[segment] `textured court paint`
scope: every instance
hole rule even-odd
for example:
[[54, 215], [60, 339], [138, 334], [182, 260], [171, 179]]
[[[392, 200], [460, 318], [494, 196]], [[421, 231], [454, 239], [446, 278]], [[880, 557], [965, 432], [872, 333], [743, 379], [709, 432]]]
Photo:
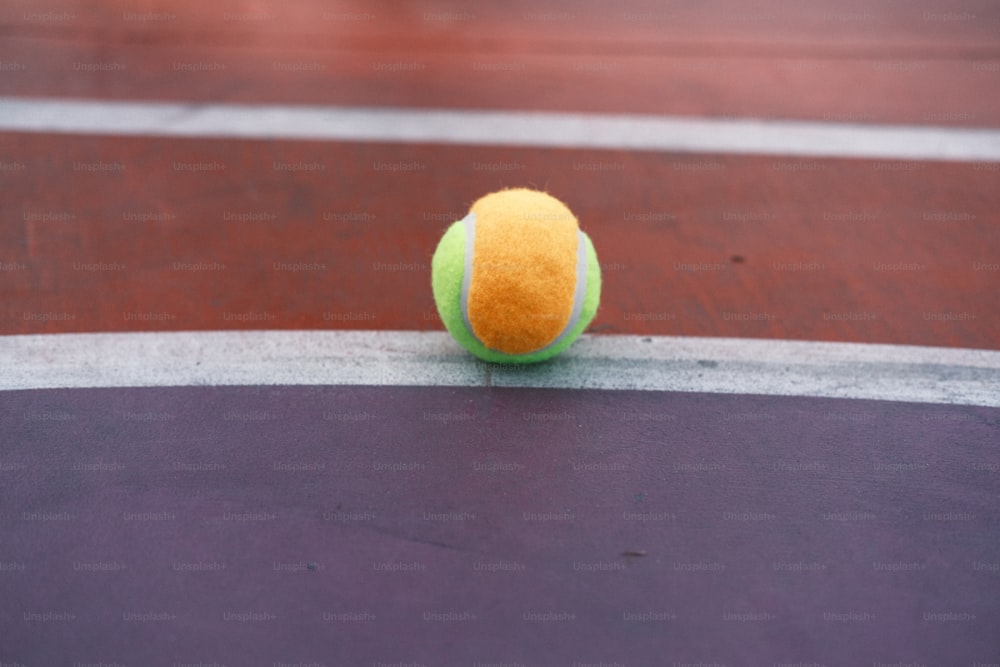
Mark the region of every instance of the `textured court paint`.
[[[0, 136], [5, 161], [26, 166], [1, 173], [6, 197], [0, 197], [0, 262], [18, 269], [0, 271], [0, 334], [108, 331], [252, 329], [443, 329], [428, 287], [432, 252], [450, 223], [461, 218], [478, 196], [506, 185], [537, 184], [573, 206], [599, 254], [604, 279], [601, 308], [590, 329], [593, 333], [778, 338], [1000, 349], [1000, 305], [995, 266], [1000, 253], [998, 163], [898, 163], [618, 152], [502, 149], [498, 148], [19, 134]], [[516, 174], [470, 169], [470, 164], [524, 165]], [[106, 173], [88, 173], [73, 166], [97, 162], [126, 168]], [[274, 164], [326, 166], [326, 170], [276, 171]], [[111, 270], [77, 270], [102, 264]], [[275, 270], [299, 264], [307, 270]], [[39, 155], [58, 156], [38, 164]], [[351, 165], [339, 177], [337, 165]]]
[[[654, 665], [705, 659], [708, 663], [767, 665], [785, 659], [829, 665], [874, 664], [899, 655], [929, 665], [969, 665], [994, 655], [1000, 601], [995, 514], [1000, 485], [1000, 410], [844, 400], [631, 392], [576, 392], [495, 388], [192, 387], [11, 392], [0, 403], [0, 493], [4, 605], [0, 628], [6, 663], [67, 665], [88, 655], [133, 666], [196, 661], [263, 667], [277, 663], [470, 665], [478, 661], [557, 666], [596, 659], [630, 665]], [[73, 615], [73, 621], [31, 621], [46, 612]], [[160, 620], [122, 617], [153, 612]]]
[[[348, 0], [333, 8], [323, 0], [303, 0], [288, 11], [253, 14], [226, 11], [191, 0], [172, 0], [163, 20], [121, 20], [122, 8], [106, 0], [95, 3], [94, 11], [81, 11], [79, 0], [47, 0], [41, 12], [37, 0], [7, 0], [2, 88], [8, 95], [43, 96], [98, 94], [105, 98], [293, 104], [525, 109], [809, 119], [1000, 126], [1000, 88], [995, 83], [999, 8], [987, 0], [921, 0], [878, 4], [822, 0], [790, 4], [785, 0], [722, 0], [664, 5], [646, 0], [572, 2], [572, 7], [548, 7], [529, 0], [499, 3], [435, 3], [433, 9], [386, 0]], [[99, 63], [118, 68], [111, 72], [67, 65]], [[68, 26], [63, 18], [37, 19], [70, 16], [73, 39], [64, 39]]]
[[415, 143], [672, 152], [701, 154], [776, 155], [803, 157], [962, 161], [1000, 161], [1000, 129], [873, 125], [823, 122], [704, 119], [658, 116], [504, 111], [315, 107], [265, 105], [203, 104], [0, 98], [0, 131], [113, 135]]
[[0, 358], [8, 369], [0, 378], [0, 390], [69, 387], [228, 385], [340, 385], [497, 386], [576, 389], [601, 389], [815, 396], [909, 401], [913, 402], [1000, 406], [1000, 351], [768, 340], [670, 337], [583, 336], [565, 354], [549, 362], [529, 368], [514, 364], [485, 364], [468, 355], [448, 334], [429, 332], [331, 332], [237, 331], [119, 334], [68, 334], [0, 337]]

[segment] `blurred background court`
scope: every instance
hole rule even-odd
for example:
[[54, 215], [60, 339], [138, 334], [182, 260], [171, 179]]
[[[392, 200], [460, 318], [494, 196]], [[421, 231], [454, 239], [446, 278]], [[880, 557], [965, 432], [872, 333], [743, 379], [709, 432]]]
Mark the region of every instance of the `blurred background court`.
[[[0, 662], [12, 663], [432, 665], [965, 664], [1000, 662], [1000, 482], [1000, 6], [987, 0], [740, 2], [181, 1], [8, 0], [0, 11], [0, 374], [0, 501]], [[569, 204], [596, 247], [605, 280], [601, 308], [576, 356], [525, 375], [475, 364], [445, 337], [430, 292], [430, 259], [441, 233], [484, 193], [521, 185], [545, 190]], [[312, 338], [198, 338], [199, 332], [349, 331], [311, 352]], [[251, 365], [279, 360], [244, 383], [234, 363], [194, 349], [239, 354]], [[177, 333], [181, 338], [65, 338], [66, 334]], [[680, 137], [611, 134], [646, 122]], [[895, 346], [890, 348], [779, 347], [783, 341]], [[783, 140], [750, 148], [727, 138], [738, 132]], [[713, 347], [701, 339], [758, 340], [764, 347]], [[640, 379], [661, 372], [686, 377], [678, 387]], [[757, 371], [776, 383], [752, 392]], [[554, 129], [544, 140], [518, 123]], [[786, 365], [806, 380], [780, 383]]]

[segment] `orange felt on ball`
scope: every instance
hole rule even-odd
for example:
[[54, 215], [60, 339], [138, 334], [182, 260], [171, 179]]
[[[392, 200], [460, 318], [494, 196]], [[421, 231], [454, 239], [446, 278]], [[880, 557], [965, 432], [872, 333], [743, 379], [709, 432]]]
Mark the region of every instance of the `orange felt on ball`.
[[523, 354], [538, 350], [553, 342], [566, 328], [572, 316], [577, 286], [579, 250], [578, 222], [570, 210], [558, 200], [543, 193], [526, 189], [514, 189], [486, 195], [474, 203], [470, 210], [474, 216], [473, 260], [466, 309], [473, 334], [488, 348], [507, 354]]

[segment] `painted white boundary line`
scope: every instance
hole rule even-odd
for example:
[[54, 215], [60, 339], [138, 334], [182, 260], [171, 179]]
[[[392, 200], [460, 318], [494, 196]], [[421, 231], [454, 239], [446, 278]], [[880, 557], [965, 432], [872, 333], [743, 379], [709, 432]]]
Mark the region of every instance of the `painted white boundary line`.
[[212, 331], [206, 332], [97, 333], [0, 336], [0, 390], [52, 388], [222, 385], [337, 385], [486, 386], [735, 393], [871, 399], [1000, 407], [1000, 351], [871, 344], [693, 337], [584, 336], [566, 352], [548, 363], [528, 367], [483, 364], [460, 348], [445, 332], [361, 331]]
[[554, 147], [676, 152], [915, 160], [1000, 161], [1000, 129], [875, 125], [820, 122], [703, 119], [665, 116], [532, 112], [216, 104], [33, 99], [0, 97], [0, 131], [189, 137], [215, 137], [457, 144], [464, 145]]

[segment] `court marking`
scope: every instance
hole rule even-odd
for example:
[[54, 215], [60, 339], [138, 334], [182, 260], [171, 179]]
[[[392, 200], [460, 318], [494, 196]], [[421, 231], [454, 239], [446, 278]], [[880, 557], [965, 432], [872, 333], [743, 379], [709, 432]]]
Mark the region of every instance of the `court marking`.
[[506, 387], [665, 391], [847, 398], [1000, 407], [1000, 351], [899, 345], [702, 337], [647, 337], [627, 335], [586, 335], [553, 361], [531, 366], [488, 364], [477, 360], [457, 345], [446, 332], [388, 331], [253, 331], [98, 333], [66, 333], [0, 336], [0, 391], [61, 388], [266, 385], [341, 385]]
[[747, 154], [818, 157], [942, 161], [1000, 161], [1000, 129], [792, 121], [715, 119], [644, 115], [311, 106], [138, 102], [0, 97], [0, 131], [79, 134], [420, 143], [703, 153]]

